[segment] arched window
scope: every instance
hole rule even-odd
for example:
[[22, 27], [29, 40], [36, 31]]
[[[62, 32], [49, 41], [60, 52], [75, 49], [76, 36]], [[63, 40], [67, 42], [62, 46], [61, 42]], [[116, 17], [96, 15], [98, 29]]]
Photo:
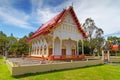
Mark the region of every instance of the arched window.
[[62, 56], [66, 56], [66, 46], [64, 45], [62, 45]]

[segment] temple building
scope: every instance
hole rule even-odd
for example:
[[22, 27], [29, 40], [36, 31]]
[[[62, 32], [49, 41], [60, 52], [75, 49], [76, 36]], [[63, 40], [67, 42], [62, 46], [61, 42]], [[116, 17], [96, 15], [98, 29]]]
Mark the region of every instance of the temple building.
[[44, 24], [40, 26], [38, 30], [30, 37], [27, 40], [30, 45], [30, 52], [29, 50], [30, 57], [35, 57], [48, 59], [61, 60], [72, 59], [76, 59], [83, 58], [84, 56], [83, 42], [82, 45], [82, 51], [81, 55], [79, 54], [78, 45], [79, 41], [81, 41], [82, 42], [84, 38], [87, 38], [87, 35], [80, 24], [78, 19], [72, 6], [71, 6], [67, 9], [63, 9], [63, 11], [61, 12], [53, 18]]

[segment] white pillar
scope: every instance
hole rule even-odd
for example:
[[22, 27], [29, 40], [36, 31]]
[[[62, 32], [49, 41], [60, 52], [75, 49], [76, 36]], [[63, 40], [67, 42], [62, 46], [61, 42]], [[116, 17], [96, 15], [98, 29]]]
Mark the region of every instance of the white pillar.
[[40, 45], [39, 47], [39, 56], [40, 54]]
[[60, 53], [62, 56], [62, 39], [60, 39]]
[[102, 59], [104, 62], [104, 50], [102, 50]]
[[52, 55], [54, 55], [54, 37], [53, 40], [53, 50]]
[[44, 57], [44, 46], [42, 46], [42, 54]]
[[37, 55], [37, 48], [35, 46], [35, 55]]
[[84, 42], [82, 38], [82, 54], [84, 54]]
[[46, 54], [48, 57], [48, 49], [49, 49], [47, 44], [46, 50]]
[[108, 55], [108, 63], [110, 60], [110, 55], [109, 50], [107, 51]]

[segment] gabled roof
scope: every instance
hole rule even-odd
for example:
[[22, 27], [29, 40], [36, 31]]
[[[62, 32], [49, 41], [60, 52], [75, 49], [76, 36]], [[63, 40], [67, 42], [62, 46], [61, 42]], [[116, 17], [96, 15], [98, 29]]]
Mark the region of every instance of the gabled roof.
[[64, 19], [68, 12], [69, 13], [70, 11], [71, 16], [72, 14], [73, 19], [77, 25], [78, 29], [81, 33], [84, 38], [88, 37], [87, 36], [85, 32], [82, 28], [76, 15], [74, 11], [72, 6], [71, 6], [67, 9], [63, 9], [63, 11], [47, 22], [41, 26], [40, 27], [32, 36], [27, 39], [27, 41], [28, 41], [40, 35], [43, 35], [49, 33], [55, 28], [57, 27], [57, 25], [61, 23]]

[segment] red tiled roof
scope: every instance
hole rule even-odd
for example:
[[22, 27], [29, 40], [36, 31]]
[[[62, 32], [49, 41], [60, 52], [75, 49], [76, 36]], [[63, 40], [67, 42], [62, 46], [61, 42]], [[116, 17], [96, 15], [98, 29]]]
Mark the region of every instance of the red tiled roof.
[[119, 50], [119, 45], [115, 44], [116, 45], [112, 45], [112, 50], [115, 51]]
[[70, 12], [73, 18], [76, 23], [79, 30], [82, 34], [85, 39], [87, 36], [84, 30], [82, 29], [78, 19], [74, 11], [72, 6], [70, 6], [69, 9], [65, 10], [67, 9], [63, 9], [63, 11], [47, 22], [40, 27], [32, 36], [27, 39], [27, 41], [28, 41], [38, 36], [44, 34], [42, 35], [49, 33], [55, 28], [57, 27], [57, 25], [63, 21], [65, 16], [66, 16], [68, 12]]

